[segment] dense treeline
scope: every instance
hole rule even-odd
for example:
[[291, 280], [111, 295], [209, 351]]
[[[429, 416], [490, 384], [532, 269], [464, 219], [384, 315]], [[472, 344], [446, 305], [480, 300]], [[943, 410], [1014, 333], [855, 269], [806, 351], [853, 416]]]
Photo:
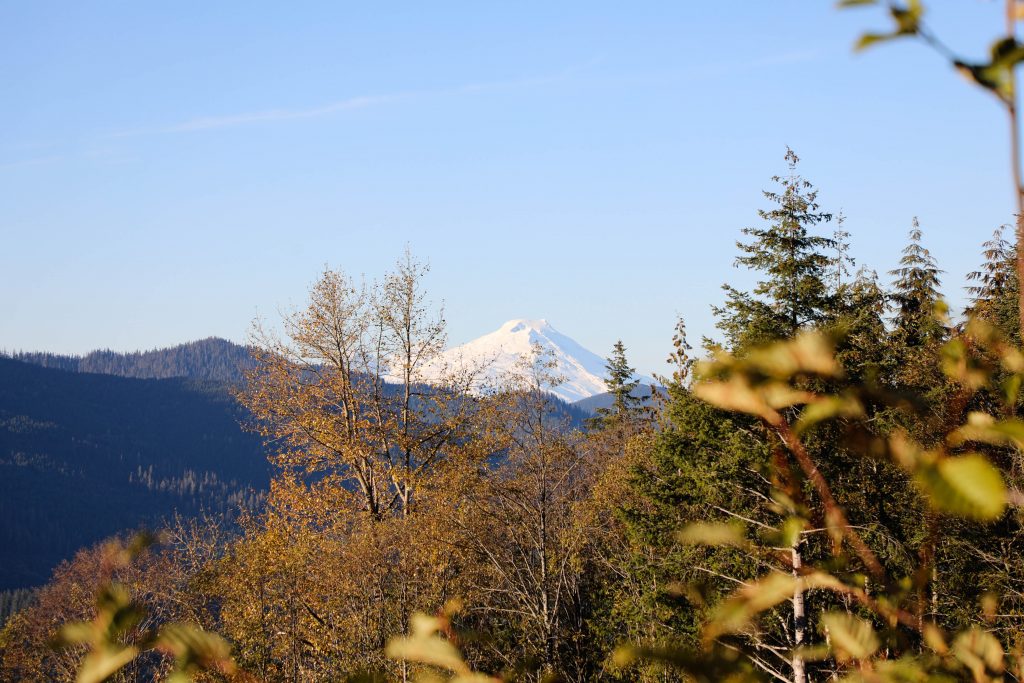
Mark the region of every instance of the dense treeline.
[[11, 615], [31, 605], [34, 601], [35, 593], [34, 589], [23, 589], [17, 589], [0, 591], [0, 628], [4, 624]]
[[[582, 428], [566, 419], [546, 390], [559, 381], [539, 351], [496, 386], [481, 386], [479, 368], [453, 368], [427, 391], [419, 390], [422, 368], [444, 348], [444, 320], [434, 316], [421, 288], [425, 269], [408, 255], [383, 281], [365, 290], [340, 272], [326, 271], [311, 291], [308, 307], [282, 320], [281, 335], [257, 332], [253, 340], [254, 364], [238, 397], [273, 450], [274, 476], [265, 508], [245, 516], [234, 532], [212, 520], [178, 524], [136, 564], [111, 570], [100, 549], [86, 550], [56, 571], [34, 605], [16, 614], [0, 635], [0, 673], [12, 680], [68, 680], [85, 647], [55, 653], [44, 647], [56, 624], [92, 616], [87, 587], [115, 575], [145, 606], [151, 621], [185, 621], [224, 636], [240, 669], [265, 681], [334, 681], [370, 670], [395, 681], [415, 675], [414, 656], [387, 657], [386, 643], [405, 634], [415, 612], [437, 613], [457, 598], [463, 609], [449, 612], [469, 667], [524, 680], [678, 680], [657, 658], [697, 670], [685, 653], [706, 650], [708, 662], [725, 667], [742, 653], [742, 676], [729, 679], [725, 668], [704, 671], [701, 680], [926, 680], [908, 663], [905, 678], [879, 678], [868, 657], [896, 663], [928, 653], [949, 654], [941, 634], [976, 627], [969, 641], [956, 640], [956, 659], [927, 661], [949, 672], [945, 680], [984, 680], [1004, 670], [1002, 650], [1022, 639], [1021, 520], [1005, 507], [979, 455], [946, 459], [944, 449], [984, 435], [981, 414], [1020, 415], [1018, 365], [969, 359], [966, 348], [1020, 341], [1014, 249], [996, 232], [969, 281], [970, 313], [986, 333], [974, 336], [942, 314], [940, 270], [915, 219], [890, 283], [849, 260], [848, 235], [818, 199], [790, 151], [787, 174], [774, 178], [756, 225], [743, 231], [737, 262], [759, 276], [751, 292], [725, 285], [725, 301], [716, 311], [722, 341], [705, 343], [721, 375], [693, 382], [693, 352], [681, 321], [674, 335], [666, 396], [637, 397], [624, 346], [616, 344], [608, 363], [612, 401]], [[1024, 484], [1019, 451], [1010, 441], [991, 438], [976, 448], [1013, 490]], [[168, 671], [168, 660], [149, 653], [122, 673], [126, 680], [158, 678]], [[623, 643], [654, 655], [624, 659], [613, 654]], [[795, 406], [823, 395], [814, 418]], [[141, 643], [141, 627], [119, 633], [121, 641]], [[768, 387], [765, 409], [747, 381]], [[948, 437], [973, 414], [974, 431]], [[402, 377], [398, 391], [385, 391], [384, 377]], [[825, 338], [835, 343], [835, 356], [822, 350]]]
[[73, 372], [105, 374], [142, 379], [159, 379], [185, 377], [216, 382], [238, 383], [252, 363], [251, 353], [245, 347], [220, 338], [211, 337], [161, 349], [123, 353], [106, 350], [97, 350], [82, 356], [56, 354], [45, 352], [14, 352], [7, 356], [26, 363]]
[[184, 379], [144, 380], [55, 370], [0, 357], [0, 549], [0, 589], [24, 588], [42, 584], [56, 563], [72, 556], [77, 550], [127, 528], [156, 523], [176, 511], [193, 515], [203, 510], [228, 512], [259, 504], [269, 484], [270, 470], [260, 438], [241, 429], [245, 415], [225, 384]]

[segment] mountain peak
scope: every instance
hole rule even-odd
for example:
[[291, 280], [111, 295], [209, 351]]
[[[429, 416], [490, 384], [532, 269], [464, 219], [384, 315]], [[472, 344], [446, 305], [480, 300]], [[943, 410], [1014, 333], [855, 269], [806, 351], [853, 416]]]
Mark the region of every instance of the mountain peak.
[[515, 333], [530, 330], [540, 332], [544, 332], [550, 330], [554, 330], [546, 319], [527, 319], [523, 318], [510, 320], [505, 323], [499, 328], [499, 332]]
[[[522, 358], [531, 354], [535, 344], [539, 344], [543, 350], [554, 362], [554, 374], [565, 380], [552, 388], [550, 392], [569, 403], [607, 391], [605, 360], [554, 328], [546, 318], [534, 319], [520, 318], [507, 321], [498, 329], [464, 344], [448, 349], [435, 367], [485, 367], [482, 380], [497, 381], [516, 373]], [[650, 378], [639, 377], [645, 383], [653, 382]]]

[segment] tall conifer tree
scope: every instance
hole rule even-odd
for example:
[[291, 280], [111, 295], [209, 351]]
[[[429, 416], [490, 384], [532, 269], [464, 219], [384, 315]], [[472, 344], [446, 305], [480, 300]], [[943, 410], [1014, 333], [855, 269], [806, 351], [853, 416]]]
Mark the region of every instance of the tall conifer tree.
[[619, 340], [614, 343], [612, 353], [607, 360], [606, 365], [607, 376], [606, 384], [613, 401], [611, 407], [598, 409], [596, 417], [591, 421], [591, 426], [599, 428], [607, 426], [615, 422], [620, 422], [636, 415], [642, 407], [645, 398], [638, 395], [639, 380], [634, 379], [635, 369], [630, 366], [626, 356], [626, 350], [623, 341]]
[[993, 233], [993, 238], [983, 243], [982, 253], [984, 261], [979, 269], [968, 274], [967, 279], [973, 283], [966, 288], [971, 298], [966, 314], [979, 317], [996, 326], [1005, 334], [1019, 343], [1020, 339], [1018, 308], [1019, 286], [1016, 268], [1016, 247], [1003, 237], [1003, 228], [1001, 227]]
[[835, 277], [835, 258], [843, 258], [844, 254], [834, 257], [827, 253], [836, 247], [836, 239], [815, 234], [816, 227], [832, 220], [832, 214], [820, 210], [815, 187], [797, 173], [798, 156], [787, 147], [788, 175], [772, 177], [779, 189], [765, 191], [764, 196], [775, 206], [757, 211], [766, 226], [742, 230], [752, 241], [736, 243], [741, 252], [734, 264], [759, 272], [763, 277], [751, 292], [743, 292], [724, 284], [727, 300], [724, 306], [713, 308], [719, 319], [718, 326], [726, 335], [730, 348], [735, 349], [793, 336], [799, 329], [825, 321], [833, 305], [834, 294], [827, 281]]
[[910, 347], [920, 346], [932, 341], [938, 341], [944, 337], [945, 331], [934, 315], [935, 304], [940, 300], [941, 271], [931, 253], [922, 243], [922, 230], [915, 216], [909, 235], [909, 243], [904, 249], [898, 267], [889, 273], [895, 278], [891, 298], [894, 310], [893, 321], [895, 335], [898, 343]]

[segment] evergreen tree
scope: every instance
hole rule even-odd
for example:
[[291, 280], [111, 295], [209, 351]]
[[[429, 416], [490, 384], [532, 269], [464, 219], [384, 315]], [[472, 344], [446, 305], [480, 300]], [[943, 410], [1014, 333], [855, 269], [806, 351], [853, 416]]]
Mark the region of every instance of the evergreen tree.
[[946, 333], [944, 328], [934, 316], [935, 306], [940, 298], [940, 270], [934, 257], [922, 244], [922, 231], [915, 216], [909, 235], [909, 243], [904, 249], [898, 267], [888, 273], [895, 278], [891, 299], [895, 313], [892, 319], [896, 339], [902, 346], [915, 347], [943, 339]]
[[729, 347], [734, 350], [792, 336], [800, 329], [826, 320], [834, 303], [834, 295], [826, 280], [836, 276], [837, 259], [841, 270], [846, 253], [840, 250], [835, 258], [826, 252], [836, 248], [838, 240], [812, 233], [818, 225], [831, 221], [832, 215], [821, 210], [814, 186], [796, 173], [799, 157], [788, 147], [785, 157], [790, 174], [771, 178], [780, 189], [764, 191], [764, 195], [775, 207], [758, 211], [759, 216], [767, 223], [766, 227], [744, 228], [743, 233], [751, 238], [749, 243], [737, 242], [741, 253], [734, 264], [758, 271], [764, 277], [749, 294], [727, 285], [723, 286], [727, 299], [725, 306], [713, 308], [719, 319], [718, 326], [726, 335]]
[[833, 259], [834, 287], [836, 291], [842, 290], [846, 283], [843, 278], [850, 274], [852, 268], [855, 264], [854, 258], [849, 255], [850, 244], [849, 239], [851, 235], [844, 227], [846, 217], [840, 212], [836, 217], [836, 226], [832, 238], [835, 255]]
[[996, 326], [1002, 332], [1019, 343], [1020, 337], [1018, 306], [1019, 287], [1016, 269], [1016, 247], [1003, 237], [1003, 226], [993, 233], [993, 238], [984, 243], [982, 253], [984, 261], [978, 270], [969, 273], [967, 277], [973, 284], [966, 288], [972, 300], [964, 313], [980, 318]]
[[630, 366], [626, 356], [626, 350], [622, 340], [617, 340], [614, 345], [611, 356], [607, 360], [605, 367], [607, 372], [606, 384], [613, 401], [611, 407], [598, 409], [595, 417], [590, 421], [591, 427], [602, 428], [614, 423], [619, 423], [637, 415], [643, 406], [644, 397], [638, 395], [639, 380], [634, 379], [635, 369]]
[[837, 292], [836, 316], [833, 325], [838, 340], [837, 359], [842, 363], [848, 380], [859, 379], [872, 380], [890, 371], [891, 367], [884, 342], [887, 335], [885, 320], [887, 305], [887, 295], [879, 283], [877, 273], [871, 270], [861, 269], [849, 284], [842, 285]]

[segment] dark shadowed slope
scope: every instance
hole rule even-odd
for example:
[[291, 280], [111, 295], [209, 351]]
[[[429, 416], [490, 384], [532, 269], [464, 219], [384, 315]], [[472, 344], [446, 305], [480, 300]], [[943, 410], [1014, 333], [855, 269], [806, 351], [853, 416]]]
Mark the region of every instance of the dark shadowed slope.
[[0, 357], [0, 589], [32, 585], [44, 581], [53, 565], [83, 546], [125, 529], [156, 520], [177, 510], [189, 515], [203, 509], [228, 509], [256, 499], [268, 484], [270, 469], [258, 436], [244, 432], [238, 423], [243, 414], [223, 383], [182, 379], [146, 380], [58, 370]]

